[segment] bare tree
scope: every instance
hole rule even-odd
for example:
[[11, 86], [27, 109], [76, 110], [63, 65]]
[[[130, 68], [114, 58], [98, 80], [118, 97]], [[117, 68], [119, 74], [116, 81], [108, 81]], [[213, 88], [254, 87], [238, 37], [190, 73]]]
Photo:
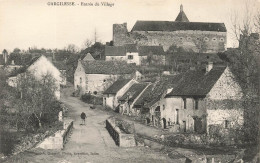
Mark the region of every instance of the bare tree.
[[257, 24], [256, 20], [257, 16], [255, 10], [255, 0], [246, 0], [243, 10], [239, 10], [239, 12], [234, 12], [234, 14], [231, 14], [232, 33], [234, 40], [239, 43], [239, 47], [228, 52], [227, 53], [230, 60], [230, 66], [232, 70], [236, 77], [235, 80], [239, 82], [242, 88], [244, 96], [244, 105], [243, 103], [244, 111], [244, 129], [245, 137], [248, 141], [255, 142], [257, 137], [258, 129], [258, 122], [259, 112], [257, 100], [259, 89], [259, 75], [258, 69], [259, 67], [259, 63], [257, 63], [257, 59], [260, 55], [260, 45], [259, 36], [256, 32], [257, 32]]
[[83, 44], [83, 49], [85, 49], [90, 47], [94, 44], [93, 43], [90, 39], [86, 39]]

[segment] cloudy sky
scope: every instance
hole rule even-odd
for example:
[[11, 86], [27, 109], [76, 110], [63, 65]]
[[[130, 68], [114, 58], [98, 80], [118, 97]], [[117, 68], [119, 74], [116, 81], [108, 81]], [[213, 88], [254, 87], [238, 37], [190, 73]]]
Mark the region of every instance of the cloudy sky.
[[[0, 0], [0, 53], [3, 49], [12, 50], [17, 47], [21, 49], [27, 49], [34, 46], [41, 48], [62, 48], [71, 43], [81, 47], [86, 39], [94, 39], [95, 28], [98, 37], [98, 41], [107, 42], [112, 40], [112, 25], [115, 23], [122, 23], [127, 22], [129, 31], [137, 20], [159, 20], [174, 21], [179, 12], [180, 4], [183, 4], [185, 12], [190, 21], [199, 22], [224, 22], [228, 30], [228, 46], [231, 47], [234, 43], [231, 38], [230, 21], [230, 15], [235, 12], [242, 13], [245, 0], [159, 0], [75, 0], [70, 1], [80, 5], [72, 6], [49, 6], [47, 2], [57, 2], [59, 1], [45, 0], [38, 1], [32, 0]], [[106, 2], [114, 4], [114, 7], [100, 6], [80, 6], [81, 2], [87, 3]], [[259, 0], [253, 6], [250, 2], [251, 7], [259, 8]]]

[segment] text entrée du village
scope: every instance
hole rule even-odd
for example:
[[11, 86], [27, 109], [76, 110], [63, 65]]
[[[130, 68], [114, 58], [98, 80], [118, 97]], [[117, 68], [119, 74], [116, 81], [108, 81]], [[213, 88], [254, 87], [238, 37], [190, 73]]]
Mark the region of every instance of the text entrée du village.
[[108, 7], [113, 7], [115, 4], [111, 2], [47, 2], [47, 5], [50, 6], [91, 6], [89, 7], [93, 6], [94, 8], [94, 6], [99, 7], [99, 6]]

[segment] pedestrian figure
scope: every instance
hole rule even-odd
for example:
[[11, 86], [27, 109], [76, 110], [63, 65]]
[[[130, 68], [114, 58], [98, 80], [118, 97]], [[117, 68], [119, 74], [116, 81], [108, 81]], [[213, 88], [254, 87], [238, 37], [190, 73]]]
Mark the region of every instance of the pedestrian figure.
[[81, 114], [81, 118], [82, 122], [81, 125], [85, 125], [85, 121], [86, 115], [83, 111]]

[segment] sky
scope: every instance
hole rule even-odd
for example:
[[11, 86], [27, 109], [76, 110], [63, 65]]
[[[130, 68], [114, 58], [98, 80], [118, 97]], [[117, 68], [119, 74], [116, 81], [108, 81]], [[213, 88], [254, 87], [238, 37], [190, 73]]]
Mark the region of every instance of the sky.
[[[157, 20], [174, 21], [180, 10], [180, 5], [183, 4], [184, 11], [191, 22], [224, 22], [228, 31], [228, 41], [227, 46], [232, 47], [235, 43], [232, 36], [230, 15], [237, 13], [243, 17], [243, 9], [245, 2], [251, 0], [69, 0], [71, 1], [64, 0], [60, 1], [46, 0], [37, 1], [33, 0], [0, 0], [0, 53], [6, 48], [10, 53], [14, 48], [27, 49], [30, 47], [45, 48], [63, 48], [69, 44], [74, 44], [82, 49], [85, 39], [94, 40], [95, 34], [95, 30], [97, 35], [97, 41], [108, 42], [112, 40], [112, 28], [113, 24], [126, 22], [129, 31], [137, 20]], [[51, 6], [47, 4], [51, 2], [67, 2], [75, 2], [76, 6]], [[249, 3], [253, 11], [259, 8], [260, 0], [256, 0], [255, 3]], [[81, 2], [94, 4], [99, 2], [100, 6], [81, 6]], [[100, 2], [107, 2], [114, 5], [112, 7], [106, 6], [102, 6]]]

